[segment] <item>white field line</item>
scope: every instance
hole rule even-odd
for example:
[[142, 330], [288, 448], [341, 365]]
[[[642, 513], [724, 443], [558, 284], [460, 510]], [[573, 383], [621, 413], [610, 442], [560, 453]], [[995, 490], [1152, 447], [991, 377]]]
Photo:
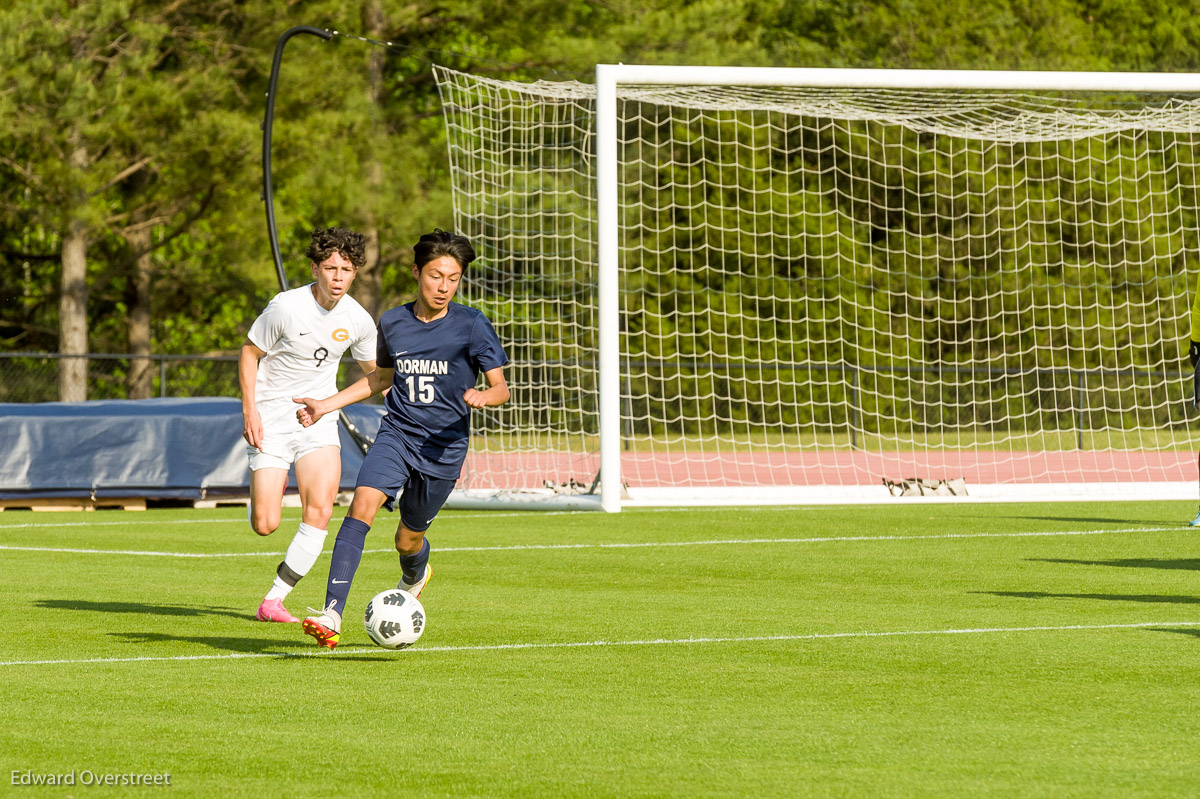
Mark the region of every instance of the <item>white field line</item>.
[[[1007, 533], [956, 533], [924, 535], [843, 536], [730, 539], [716, 539], [669, 542], [636, 542], [557, 544], [527, 544], [468, 547], [436, 547], [436, 553], [467, 552], [565, 550], [645, 548], [765, 544], [791, 544], [853, 542], [872, 542], [1007, 538], [1086, 536], [1156, 532], [1177, 532], [1189, 529], [1181, 527], [1151, 527], [1070, 531], [1038, 531]], [[187, 553], [158, 551], [88, 549], [0, 545], [0, 550], [55, 553], [197, 558], [280, 557], [282, 552]], [[364, 554], [395, 552], [394, 548], [364, 550]]]
[[284, 659], [311, 657], [325, 657], [336, 658], [340, 655], [381, 654], [402, 657], [426, 653], [449, 653], [491, 651], [617, 647], [622, 646], [657, 646], [812, 641], [846, 639], [965, 635], [1114, 630], [1177, 627], [1200, 627], [1199, 621], [1169, 622], [1160, 621], [1116, 624], [977, 628], [904, 631], [866, 631], [742, 637], [696, 637], [676, 639], [655, 639], [616, 641], [595, 641], [416, 647], [399, 652], [373, 647], [341, 647], [330, 653], [317, 648], [308, 652], [238, 653], [204, 655], [153, 656], [71, 659], [0, 661], [0, 667], [19, 666], [107, 664], [151, 662], [174, 662], [271, 658]]

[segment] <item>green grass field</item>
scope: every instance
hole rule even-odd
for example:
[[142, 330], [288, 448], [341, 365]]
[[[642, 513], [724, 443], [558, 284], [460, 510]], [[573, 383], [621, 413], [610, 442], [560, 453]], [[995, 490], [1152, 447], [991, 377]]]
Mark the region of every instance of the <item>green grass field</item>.
[[[1191, 503], [901, 504], [883, 506], [625, 511], [619, 515], [445, 512], [431, 529], [435, 575], [424, 595], [429, 627], [415, 648], [394, 653], [371, 646], [359, 621], [367, 599], [399, 577], [388, 518], [371, 532], [340, 648], [321, 652], [293, 625], [264, 625], [251, 618], [299, 517], [293, 509], [271, 539], [251, 534], [242, 509], [0, 514], [5, 631], [0, 648], [2, 796], [391, 797], [1196, 796], [1200, 786], [1200, 534], [1185, 526], [1196, 510]], [[322, 601], [332, 533], [323, 557], [286, 603], [297, 615]], [[81, 785], [84, 776], [170, 774], [170, 787]], [[20, 780], [72, 773], [75, 786], [32, 787]]]

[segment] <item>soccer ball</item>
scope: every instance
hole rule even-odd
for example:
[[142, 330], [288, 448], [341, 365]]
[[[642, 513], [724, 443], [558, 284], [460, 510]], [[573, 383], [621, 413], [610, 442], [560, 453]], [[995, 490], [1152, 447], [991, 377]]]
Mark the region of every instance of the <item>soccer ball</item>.
[[364, 627], [371, 640], [382, 647], [393, 649], [401, 649], [409, 647], [419, 639], [425, 627], [425, 612], [421, 603], [409, 593], [398, 588], [392, 588], [379, 593], [368, 602], [364, 616]]

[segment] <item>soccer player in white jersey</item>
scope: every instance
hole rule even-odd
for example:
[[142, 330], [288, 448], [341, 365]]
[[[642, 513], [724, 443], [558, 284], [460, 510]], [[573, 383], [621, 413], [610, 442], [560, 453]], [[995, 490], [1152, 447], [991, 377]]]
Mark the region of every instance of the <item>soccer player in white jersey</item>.
[[239, 376], [250, 471], [250, 525], [261, 536], [269, 535], [280, 526], [282, 500], [293, 464], [302, 508], [302, 521], [276, 571], [276, 577], [257, 610], [256, 619], [266, 622], [297, 622], [282, 602], [321, 554], [340, 481], [341, 461], [337, 414], [306, 428], [297, 421], [293, 396], [329, 397], [335, 394], [338, 365], [346, 349], [368, 375], [375, 370], [376, 326], [367, 311], [347, 293], [359, 269], [365, 262], [366, 236], [343, 228], [314, 229], [306, 255], [311, 261], [313, 283], [277, 294], [252, 325], [240, 353]]
[[[459, 478], [468, 449], [471, 410], [504, 404], [511, 395], [502, 370], [509, 360], [488, 318], [481, 311], [452, 302], [464, 271], [477, 255], [466, 237], [440, 230], [422, 235], [414, 248], [413, 274], [417, 281], [417, 300], [384, 312], [380, 317], [377, 357], [378, 369], [335, 395], [324, 399], [300, 396], [297, 415], [304, 424], [318, 424], [333, 411], [389, 388], [377, 439], [361, 466], [351, 506], [339, 529], [332, 552], [324, 610], [304, 620], [303, 630], [331, 650], [339, 642], [341, 621], [352, 582], [362, 556], [365, 539], [379, 509], [398, 507], [400, 517], [395, 536], [401, 574], [398, 587], [418, 598], [430, 577], [428, 529]], [[481, 373], [488, 386], [481, 391], [475, 387]]]

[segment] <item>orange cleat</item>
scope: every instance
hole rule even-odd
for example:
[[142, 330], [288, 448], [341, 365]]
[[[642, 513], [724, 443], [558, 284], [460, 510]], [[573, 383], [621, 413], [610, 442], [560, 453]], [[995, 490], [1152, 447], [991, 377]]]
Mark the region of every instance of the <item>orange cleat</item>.
[[310, 608], [308, 609], [316, 615], [305, 618], [302, 624], [303, 631], [315, 639], [318, 645], [333, 650], [338, 644], [340, 637], [341, 615], [329, 607], [320, 612]]

